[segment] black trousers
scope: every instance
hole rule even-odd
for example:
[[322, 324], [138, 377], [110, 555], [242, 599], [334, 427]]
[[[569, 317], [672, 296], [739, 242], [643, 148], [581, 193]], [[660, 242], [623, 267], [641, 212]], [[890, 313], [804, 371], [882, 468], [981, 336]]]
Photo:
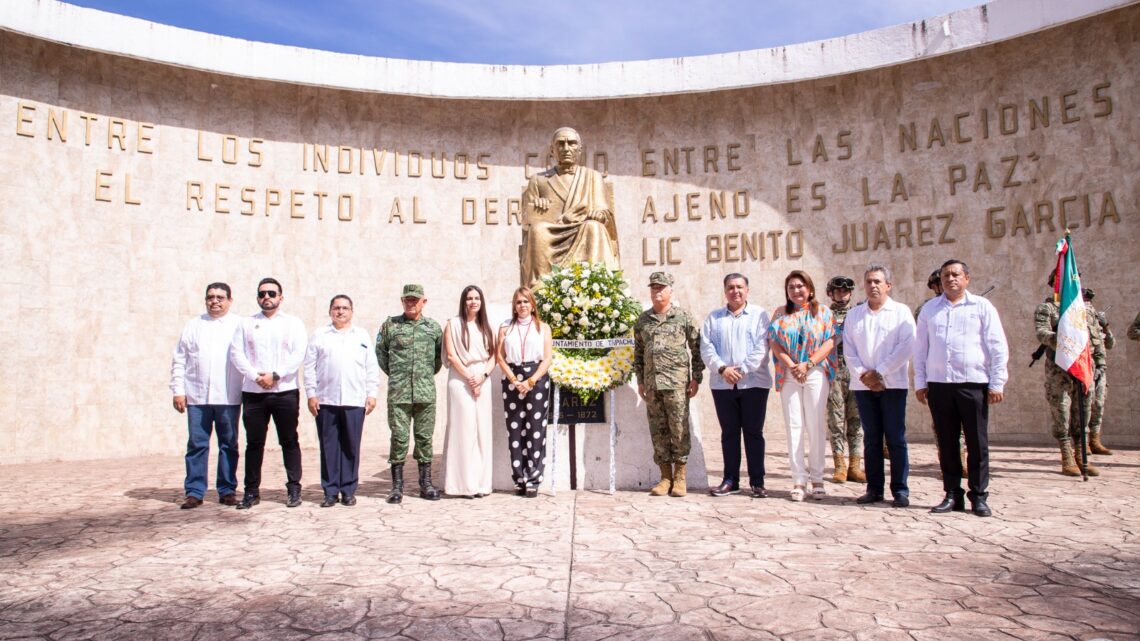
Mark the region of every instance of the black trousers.
[[340, 494], [352, 497], [356, 492], [359, 481], [359, 456], [365, 413], [363, 407], [321, 405], [316, 416], [316, 421], [321, 457], [321, 484], [326, 497], [336, 498]]
[[964, 432], [967, 455], [968, 497], [971, 501], [988, 498], [989, 469], [987, 384], [983, 383], [928, 383], [928, 403], [934, 424], [939, 446], [939, 462], [943, 478], [944, 492], [962, 496], [961, 481], [963, 474], [958, 447], [960, 435]]
[[291, 490], [301, 490], [302, 461], [297, 429], [299, 417], [299, 390], [292, 390], [282, 392], [262, 393], [242, 392], [242, 417], [247, 436], [246, 440], [244, 490], [247, 495], [258, 495], [260, 490], [262, 465], [269, 421], [273, 420], [281, 448], [287, 479], [286, 487]]
[[769, 390], [764, 388], [712, 390], [713, 400], [721, 430], [721, 444], [724, 463], [724, 480], [740, 488], [741, 444], [742, 435], [751, 487], [764, 487], [765, 468], [764, 463], [765, 450], [764, 427]]
[[[505, 420], [508, 434], [508, 446], [512, 469], [512, 479], [517, 487], [537, 487], [542, 483], [547, 456], [546, 448], [551, 388], [549, 374], [544, 374], [525, 397], [511, 388], [508, 378], [503, 377], [502, 384]], [[514, 376], [521, 379], [529, 378], [538, 368], [538, 361], [519, 364], [508, 364]]]

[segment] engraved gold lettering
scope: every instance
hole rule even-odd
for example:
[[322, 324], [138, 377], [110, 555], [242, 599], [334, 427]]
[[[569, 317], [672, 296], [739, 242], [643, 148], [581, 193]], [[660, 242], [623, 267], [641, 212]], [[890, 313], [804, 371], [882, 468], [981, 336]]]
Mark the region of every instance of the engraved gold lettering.
[[1068, 124], [1078, 122], [1080, 117], [1072, 114], [1077, 106], [1073, 98], [1077, 95], [1078, 91], [1074, 90], [1066, 92], [1061, 95], [1061, 123]]
[[110, 191], [110, 185], [109, 180], [113, 175], [111, 171], [97, 170], [95, 180], [95, 200], [102, 202], [111, 202]]
[[34, 120], [35, 106], [21, 102], [17, 104], [16, 117], [16, 134], [25, 137], [35, 137], [33, 129], [24, 127], [27, 125], [34, 125]]
[[204, 206], [202, 201], [203, 197], [203, 186], [201, 182], [193, 181], [187, 181], [186, 198], [186, 209], [191, 211], [191, 202], [197, 206], [198, 211], [204, 211]]

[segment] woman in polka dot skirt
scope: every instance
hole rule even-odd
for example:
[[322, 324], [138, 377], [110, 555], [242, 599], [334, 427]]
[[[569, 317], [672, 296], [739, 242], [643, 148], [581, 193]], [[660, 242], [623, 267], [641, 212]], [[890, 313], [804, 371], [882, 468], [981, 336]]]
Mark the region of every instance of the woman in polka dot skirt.
[[503, 385], [503, 399], [513, 479], [516, 485], [516, 493], [532, 498], [537, 496], [538, 488], [542, 481], [546, 460], [546, 431], [551, 399], [551, 383], [547, 374], [552, 358], [552, 339], [549, 325], [542, 323], [536, 308], [534, 296], [528, 288], [522, 287], [515, 291], [512, 300], [512, 319], [500, 326], [495, 357], [504, 374]]

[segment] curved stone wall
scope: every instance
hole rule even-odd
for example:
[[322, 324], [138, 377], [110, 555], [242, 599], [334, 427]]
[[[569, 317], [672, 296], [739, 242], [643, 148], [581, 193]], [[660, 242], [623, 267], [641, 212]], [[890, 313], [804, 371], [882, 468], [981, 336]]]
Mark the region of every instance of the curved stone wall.
[[[844, 39], [856, 44], [907, 38], [888, 55], [789, 75], [764, 75], [779, 63], [717, 83], [717, 60], [778, 58], [780, 49], [695, 60], [650, 62], [626, 90], [612, 88], [612, 65], [596, 65], [598, 79], [567, 90], [567, 68], [508, 68], [504, 75], [542, 73], [546, 79], [511, 94], [507, 79], [479, 93], [439, 80], [439, 92], [386, 84], [382, 61], [357, 59], [375, 75], [346, 78], [334, 54], [308, 52], [318, 66], [306, 72], [278, 55], [276, 75], [237, 71], [232, 56], [209, 71], [161, 48], [203, 40], [245, 49], [259, 66], [285, 48], [232, 41], [151, 25], [149, 39], [134, 43], [140, 22], [51, 3], [19, 2], [0, 24], [1, 159], [0, 262], [8, 294], [0, 338], [7, 382], [0, 394], [0, 459], [8, 462], [178, 452], [184, 442], [185, 420], [170, 409], [167, 382], [171, 350], [184, 320], [200, 312], [205, 283], [222, 279], [235, 287], [235, 312], [252, 313], [256, 280], [270, 274], [284, 282], [285, 310], [301, 316], [310, 330], [327, 320], [328, 299], [343, 291], [356, 299], [356, 322], [374, 331], [384, 316], [397, 313], [400, 284], [414, 280], [427, 285], [429, 316], [454, 315], [462, 286], [478, 282], [493, 300], [504, 304], [518, 279], [518, 200], [528, 174], [545, 166], [548, 137], [557, 125], [574, 125], [583, 135], [590, 164], [606, 172], [615, 195], [623, 265], [639, 296], [649, 273], [663, 267], [678, 275], [677, 299], [700, 317], [721, 303], [720, 279], [731, 270], [752, 278], [752, 301], [771, 308], [782, 301], [781, 282], [790, 269], [805, 269], [820, 285], [836, 273], [858, 277], [872, 260], [895, 270], [895, 297], [912, 306], [926, 297], [925, 276], [949, 256], [969, 262], [976, 293], [991, 287], [1013, 351], [1007, 401], [993, 412], [994, 441], [1050, 443], [1040, 367], [1025, 369], [1034, 346], [1032, 316], [1063, 225], [1071, 225], [1087, 285], [1096, 289], [1122, 341], [1109, 355], [1111, 389], [1104, 437], [1108, 443], [1140, 445], [1137, 345], [1122, 337], [1137, 309], [1126, 276], [1140, 271], [1136, 211], [1140, 157], [1136, 60], [1140, 59], [1140, 5], [1092, 2], [1073, 17], [1060, 4], [1006, 0], [929, 23], [937, 33], [909, 25]], [[809, 69], [811, 47], [843, 51], [839, 40], [787, 48], [794, 68]], [[379, 453], [387, 437], [381, 412], [368, 420], [365, 446]], [[928, 418], [911, 402], [912, 436], [926, 438]], [[79, 15], [98, 27], [84, 39], [67, 30]], [[768, 429], [783, 429], [777, 402], [772, 401]], [[703, 424], [715, 427], [710, 403], [702, 404]], [[441, 65], [460, 75], [477, 69]]]

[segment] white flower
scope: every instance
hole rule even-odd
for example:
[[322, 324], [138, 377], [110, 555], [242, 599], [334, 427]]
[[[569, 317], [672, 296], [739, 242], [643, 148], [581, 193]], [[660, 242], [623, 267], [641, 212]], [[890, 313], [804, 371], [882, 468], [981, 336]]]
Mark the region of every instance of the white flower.
[[550, 312], [552, 307], [550, 303], [549, 302], [545, 303], [544, 303], [542, 308], [544, 312]]
[[563, 317], [561, 313], [557, 312], [554, 312], [552, 316], [553, 321], [557, 323], [561, 323]]
[[566, 279], [567, 280], [563, 280], [560, 284], [560, 288], [564, 291], [568, 290], [570, 288], [572, 284], [570, 280]]
[[588, 327], [589, 323], [587, 317], [583, 316], [577, 323], [583, 327]]
[[597, 284], [596, 282], [592, 284], [592, 289], [595, 291], [600, 291], [600, 287], [598, 283]]
[[618, 332], [620, 333], [624, 333], [628, 330], [627, 324], [623, 323], [618, 326]]
[[572, 305], [572, 300], [568, 297], [564, 297], [561, 302], [564, 309], [569, 309]]

